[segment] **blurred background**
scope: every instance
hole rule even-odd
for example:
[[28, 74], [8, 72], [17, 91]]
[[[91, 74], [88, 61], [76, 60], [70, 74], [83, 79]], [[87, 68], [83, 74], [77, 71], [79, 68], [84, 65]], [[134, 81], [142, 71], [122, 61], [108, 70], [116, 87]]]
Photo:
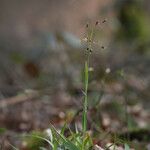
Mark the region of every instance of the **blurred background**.
[[[82, 103], [83, 95], [82, 91], [83, 87], [83, 78], [84, 58], [87, 44], [83, 41], [86, 37], [86, 26], [94, 27], [95, 40], [90, 64], [92, 68], [90, 74], [89, 97], [89, 128], [93, 129], [95, 124], [102, 130], [116, 132], [120, 129], [120, 131], [126, 131], [125, 108], [129, 114], [128, 121], [128, 129], [139, 128], [145, 128], [149, 131], [150, 114], [149, 116], [150, 98], [150, 40], [150, 0], [132, 0], [49, 0], [0, 0], [0, 127], [7, 128], [7, 133], [3, 138], [16, 144], [17, 139], [7, 137], [16, 134], [29, 132], [33, 130], [43, 130], [48, 128], [50, 122], [57, 126], [61, 126], [66, 121], [73, 124], [75, 121], [80, 124], [80, 118], [75, 115], [82, 107]], [[99, 26], [94, 26], [97, 20]], [[96, 111], [97, 115], [92, 115]]]

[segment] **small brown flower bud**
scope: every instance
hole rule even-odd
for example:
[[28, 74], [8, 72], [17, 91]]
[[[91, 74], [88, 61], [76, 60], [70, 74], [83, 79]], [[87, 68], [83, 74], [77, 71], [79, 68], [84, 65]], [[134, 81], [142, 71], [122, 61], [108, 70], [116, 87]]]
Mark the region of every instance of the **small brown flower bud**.
[[106, 19], [105, 19], [101, 22], [104, 23], [106, 22]]
[[91, 48], [89, 52], [92, 53], [92, 49]]
[[96, 21], [95, 25], [96, 27], [99, 23], [100, 22]]
[[106, 47], [102, 46], [100, 47], [103, 49]]

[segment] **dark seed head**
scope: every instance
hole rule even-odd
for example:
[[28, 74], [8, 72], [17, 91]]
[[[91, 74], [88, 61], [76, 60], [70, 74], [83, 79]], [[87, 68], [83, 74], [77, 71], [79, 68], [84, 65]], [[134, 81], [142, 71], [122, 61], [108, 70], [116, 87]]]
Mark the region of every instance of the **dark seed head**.
[[100, 22], [96, 21], [95, 25], [96, 27], [99, 23]]
[[86, 24], [86, 28], [90, 27], [88, 26], [90, 25]]
[[105, 19], [101, 22], [104, 23], [106, 22], [106, 19]]

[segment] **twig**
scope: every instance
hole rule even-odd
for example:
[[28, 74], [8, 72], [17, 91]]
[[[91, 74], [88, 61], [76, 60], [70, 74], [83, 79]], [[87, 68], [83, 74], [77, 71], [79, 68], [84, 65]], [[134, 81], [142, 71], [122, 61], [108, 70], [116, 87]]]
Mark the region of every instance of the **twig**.
[[9, 106], [21, 103], [35, 98], [39, 96], [38, 92], [37, 91], [29, 90], [31, 91], [27, 91], [24, 93], [13, 97], [0, 100], [0, 108], [4, 108]]

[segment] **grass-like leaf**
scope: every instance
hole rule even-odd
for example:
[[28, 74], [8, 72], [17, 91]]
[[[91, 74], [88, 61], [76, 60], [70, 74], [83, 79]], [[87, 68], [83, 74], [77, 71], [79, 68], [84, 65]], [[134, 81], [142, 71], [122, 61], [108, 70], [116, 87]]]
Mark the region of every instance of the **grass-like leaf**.
[[56, 138], [61, 140], [63, 144], [64, 147], [70, 150], [80, 150], [78, 147], [69, 140], [63, 135], [57, 131], [53, 125], [51, 124], [50, 126], [52, 127], [50, 127], [53, 132], [54, 133], [55, 133], [57, 137]]

